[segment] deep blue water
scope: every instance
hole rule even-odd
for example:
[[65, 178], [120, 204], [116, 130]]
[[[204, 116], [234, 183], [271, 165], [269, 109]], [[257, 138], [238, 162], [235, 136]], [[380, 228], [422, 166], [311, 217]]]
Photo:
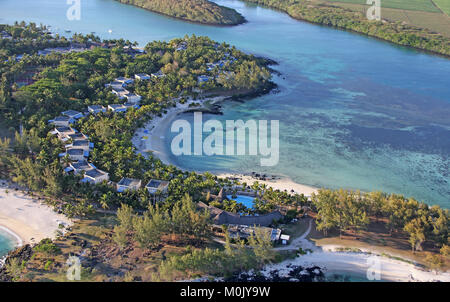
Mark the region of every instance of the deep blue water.
[[[1, 0], [0, 5], [0, 23], [11, 23], [18, 19], [51, 25], [53, 29], [62, 33], [65, 29], [86, 33], [94, 32], [104, 38], [124, 38], [137, 41], [142, 45], [152, 40], [167, 40], [187, 34], [206, 35], [217, 41], [225, 41], [245, 51], [272, 58], [280, 64], [274, 68], [283, 74], [273, 78], [279, 87], [280, 93], [267, 95], [242, 103], [232, 102], [224, 104], [224, 115], [216, 118], [223, 121], [229, 119], [280, 119], [280, 163], [271, 169], [259, 167], [259, 158], [247, 157], [207, 157], [185, 156], [172, 159], [180, 166], [188, 169], [222, 171], [253, 171], [285, 175], [300, 183], [323, 187], [380, 190], [405, 194], [431, 204], [439, 204], [448, 208], [450, 204], [450, 159], [450, 60], [355, 34], [294, 20], [282, 13], [233, 0], [220, 0], [215, 2], [237, 9], [250, 22], [236, 27], [215, 27], [182, 22], [110, 0], [98, 0], [82, 1], [81, 21], [67, 21], [66, 14], [67, 4], [63, 1]], [[169, 146], [171, 134], [167, 133], [167, 143]], [[185, 115], [188, 120], [193, 117]]]

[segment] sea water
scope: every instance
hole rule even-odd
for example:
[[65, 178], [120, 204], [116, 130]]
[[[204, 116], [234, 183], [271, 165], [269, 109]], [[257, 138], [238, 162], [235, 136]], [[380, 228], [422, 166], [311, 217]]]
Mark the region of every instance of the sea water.
[[[207, 116], [221, 120], [252, 119], [280, 120], [280, 160], [277, 166], [269, 168], [259, 167], [259, 158], [214, 156], [210, 157], [184, 156], [171, 159], [184, 169], [247, 172], [251, 171], [285, 175], [300, 183], [321, 187], [375, 190], [400, 193], [431, 204], [438, 204], [448, 208], [450, 204], [450, 81], [450, 60], [357, 34], [295, 20], [281, 12], [233, 0], [221, 0], [216, 3], [234, 8], [248, 19], [248, 23], [233, 27], [218, 27], [195, 24], [169, 18], [111, 0], [81, 1], [81, 20], [69, 21], [65, 15], [70, 5], [58, 0], [2, 0], [0, 4], [0, 23], [11, 23], [22, 20], [51, 25], [53, 31], [66, 35], [66, 31], [88, 33], [94, 32], [103, 38], [122, 38], [139, 42], [142, 46], [153, 40], [168, 40], [188, 34], [206, 35], [217, 41], [226, 41], [244, 51], [271, 58], [280, 64], [273, 67], [282, 74], [273, 78], [279, 87], [279, 93], [262, 96], [242, 103], [230, 102], [223, 104], [224, 116]], [[169, 128], [165, 141], [169, 147], [171, 135]], [[185, 115], [186, 119], [191, 120], [193, 116]]]

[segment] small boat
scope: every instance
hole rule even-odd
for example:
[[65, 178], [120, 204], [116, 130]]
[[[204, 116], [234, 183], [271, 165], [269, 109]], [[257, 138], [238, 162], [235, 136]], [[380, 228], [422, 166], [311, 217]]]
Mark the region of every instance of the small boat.
[[65, 32], [70, 33], [71, 31], [72, 30], [66, 29], [65, 28]]
[[112, 30], [110, 29], [109, 28], [108, 33], [112, 33]]

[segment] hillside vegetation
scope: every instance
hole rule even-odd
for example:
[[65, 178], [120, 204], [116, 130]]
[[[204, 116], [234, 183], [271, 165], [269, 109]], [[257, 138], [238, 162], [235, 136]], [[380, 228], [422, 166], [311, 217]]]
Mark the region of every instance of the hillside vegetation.
[[134, 5], [142, 8], [169, 16], [185, 20], [204, 24], [219, 25], [237, 25], [245, 22], [245, 19], [238, 13], [235, 10], [221, 6], [207, 0], [117, 0], [122, 3]]

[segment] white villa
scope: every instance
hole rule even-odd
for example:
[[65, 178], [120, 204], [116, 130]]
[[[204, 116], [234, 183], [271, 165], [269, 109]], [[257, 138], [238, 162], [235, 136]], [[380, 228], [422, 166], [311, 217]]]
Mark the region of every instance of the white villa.
[[72, 142], [79, 140], [87, 140], [88, 138], [89, 137], [83, 134], [78, 132], [78, 133], [71, 134], [67, 135], [67, 140], [72, 140]]
[[84, 175], [84, 178], [80, 181], [82, 182], [86, 182], [92, 184], [98, 184], [104, 181], [108, 181], [109, 179], [109, 175], [108, 173], [103, 171], [96, 168], [88, 170], [87, 170]]
[[165, 77], [165, 74], [160, 70], [156, 73], [152, 73], [151, 76], [155, 78], [158, 78]]
[[73, 171], [74, 174], [77, 175], [81, 174], [85, 171], [87, 171], [95, 168], [95, 166], [85, 160], [80, 161], [74, 162], [73, 162], [69, 164], [70, 165], [63, 170], [67, 173]]
[[81, 148], [69, 148], [71, 149], [67, 149], [65, 153], [60, 154], [61, 157], [63, 157], [67, 155], [72, 161], [80, 161], [85, 160], [85, 158], [89, 156], [89, 152]]
[[143, 81], [144, 80], [150, 80], [151, 78], [151, 76], [145, 73], [137, 73], [139, 74], [135, 74], [135, 79]]
[[88, 111], [93, 114], [97, 114], [101, 112], [106, 112], [106, 108], [104, 106], [100, 105], [92, 105], [88, 106]]
[[83, 117], [83, 113], [82, 113], [78, 111], [73, 110], [70, 110], [62, 112], [62, 115], [65, 116], [69, 117], [75, 120], [76, 119], [82, 118]]
[[129, 103], [135, 103], [135, 104], [140, 102], [141, 98], [141, 96], [133, 93], [128, 93], [123, 95], [127, 99]]
[[139, 107], [139, 105], [132, 103], [124, 103], [123, 105], [127, 110], [131, 108], [135, 108], [138, 109]]
[[115, 88], [110, 91], [121, 99], [125, 98], [125, 95], [129, 94], [130, 92], [127, 90], [123, 88]]
[[127, 111], [127, 107], [123, 106], [125, 105], [119, 104], [110, 104], [112, 105], [108, 105], [108, 109], [114, 112], [125, 112]]
[[114, 89], [124, 88], [123, 87], [123, 83], [118, 81], [115, 81], [105, 84], [105, 87], [110, 87]]
[[124, 77], [119, 77], [114, 80], [117, 82], [119, 82], [126, 85], [128, 84], [132, 84], [134, 81], [133, 79]]
[[117, 191], [119, 192], [123, 192], [127, 190], [137, 190], [141, 187], [142, 181], [137, 179], [129, 178], [125, 178], [124, 176], [117, 184]]
[[65, 145], [66, 150], [67, 149], [71, 149], [75, 148], [76, 149], [83, 149], [84, 151], [88, 151], [92, 149], [93, 149], [93, 143], [90, 143], [89, 140], [76, 140], [69, 144]]
[[163, 194], [167, 193], [169, 182], [170, 181], [159, 180], [151, 179], [146, 186], [146, 188], [150, 194], [154, 195], [155, 194], [158, 192], [162, 193]]
[[68, 135], [72, 135], [76, 134], [76, 130], [70, 127], [57, 127], [50, 133], [55, 134], [57, 134], [59, 139], [61, 140], [66, 139], [70, 136]]
[[67, 116], [59, 116], [55, 118], [54, 119], [49, 121], [52, 124], [56, 126], [63, 126], [67, 127], [71, 124], [75, 122], [76, 121], [72, 118]]

